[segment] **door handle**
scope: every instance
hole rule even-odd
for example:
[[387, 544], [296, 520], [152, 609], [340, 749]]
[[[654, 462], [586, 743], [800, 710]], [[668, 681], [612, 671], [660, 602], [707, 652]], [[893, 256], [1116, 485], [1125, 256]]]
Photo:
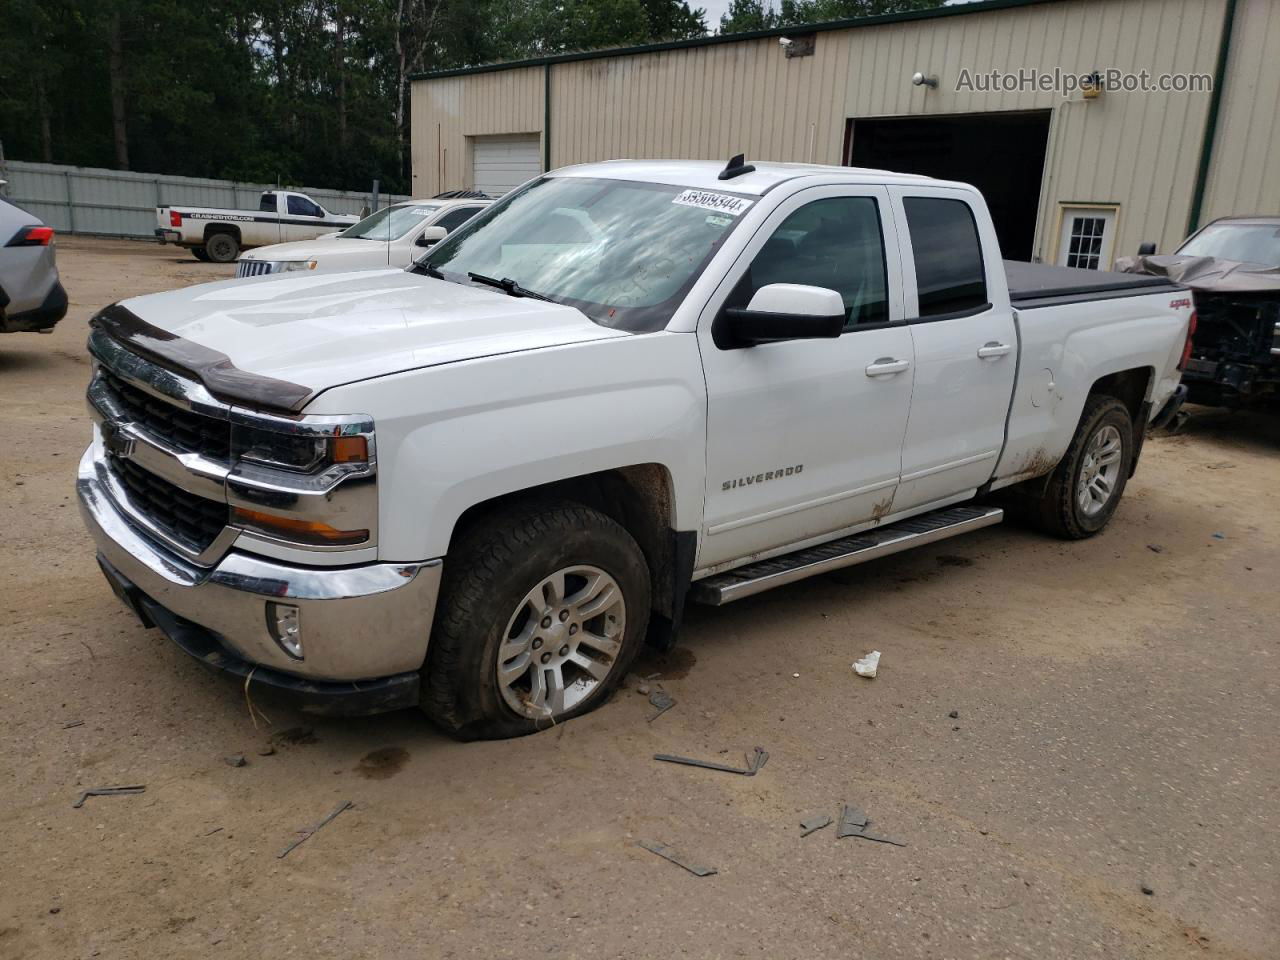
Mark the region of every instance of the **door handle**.
[[909, 368], [910, 362], [906, 360], [897, 360], [893, 358], [880, 358], [865, 367], [865, 372], [868, 377], [889, 376], [904, 372]]
[[977, 357], [983, 359], [992, 359], [1004, 356], [1011, 352], [1012, 348], [1010, 345], [1001, 343], [994, 341], [990, 341], [977, 350]]

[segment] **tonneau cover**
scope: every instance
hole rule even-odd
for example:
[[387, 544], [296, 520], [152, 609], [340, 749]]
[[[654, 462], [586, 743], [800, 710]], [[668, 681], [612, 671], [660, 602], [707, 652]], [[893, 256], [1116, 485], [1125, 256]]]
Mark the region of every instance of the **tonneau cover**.
[[1036, 301], [1070, 302], [1074, 300], [1092, 300], [1149, 293], [1161, 288], [1169, 289], [1175, 287], [1169, 278], [1139, 274], [1062, 267], [1044, 264], [1004, 260], [1011, 301], [1016, 305]]
[[1280, 268], [1213, 257], [1166, 255], [1123, 257], [1116, 262], [1117, 269], [1131, 273], [1165, 278], [1198, 291], [1222, 293], [1280, 293]]

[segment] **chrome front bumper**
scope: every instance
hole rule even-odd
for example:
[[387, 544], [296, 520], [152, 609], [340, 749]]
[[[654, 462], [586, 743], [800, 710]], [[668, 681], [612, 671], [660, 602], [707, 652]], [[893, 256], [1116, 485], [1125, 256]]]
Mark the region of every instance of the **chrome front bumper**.
[[[414, 564], [371, 564], [349, 567], [296, 567], [231, 549], [211, 568], [197, 566], [158, 545], [134, 526], [117, 507], [96, 469], [93, 446], [80, 461], [77, 483], [80, 510], [102, 559], [150, 600], [171, 614], [211, 632], [228, 652], [248, 663], [312, 681], [360, 681], [418, 670], [424, 663], [442, 571], [440, 559]], [[304, 659], [290, 657], [268, 632], [266, 604], [271, 601], [298, 606]]]

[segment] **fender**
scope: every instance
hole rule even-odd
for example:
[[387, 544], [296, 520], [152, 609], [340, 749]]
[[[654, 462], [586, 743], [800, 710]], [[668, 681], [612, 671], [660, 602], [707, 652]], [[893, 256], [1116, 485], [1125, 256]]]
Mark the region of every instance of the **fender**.
[[504, 495], [587, 474], [650, 462], [665, 467], [672, 481], [672, 529], [693, 531], [700, 528], [703, 503], [706, 398], [695, 336], [660, 332], [492, 356], [396, 374], [335, 388], [321, 395], [307, 413], [356, 408], [374, 417], [379, 464], [379, 559], [444, 557], [456, 523], [468, 508]]

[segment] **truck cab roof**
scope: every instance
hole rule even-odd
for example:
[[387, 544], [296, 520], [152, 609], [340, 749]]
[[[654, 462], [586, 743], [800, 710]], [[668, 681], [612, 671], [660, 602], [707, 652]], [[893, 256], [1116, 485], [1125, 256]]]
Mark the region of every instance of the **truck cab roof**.
[[834, 177], [846, 182], [871, 183], [878, 185], [902, 185], [926, 183], [936, 186], [949, 186], [954, 184], [923, 176], [856, 167], [832, 165], [747, 161], [756, 169], [725, 180], [719, 178], [726, 164], [717, 161], [634, 160], [614, 160], [563, 167], [545, 176], [591, 177], [677, 185], [709, 190], [759, 196], [786, 182], [807, 177]]

